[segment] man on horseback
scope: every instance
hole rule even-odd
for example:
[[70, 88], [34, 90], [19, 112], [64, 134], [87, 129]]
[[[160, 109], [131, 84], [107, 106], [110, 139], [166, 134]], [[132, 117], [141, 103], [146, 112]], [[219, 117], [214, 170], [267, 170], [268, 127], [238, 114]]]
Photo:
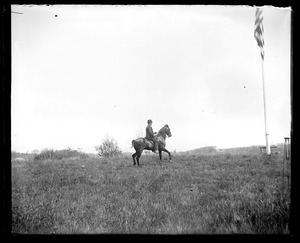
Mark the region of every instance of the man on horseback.
[[[134, 165], [140, 165], [139, 162], [139, 158], [141, 157], [143, 150], [151, 150], [156, 153], [157, 153], [158, 148], [159, 146], [159, 156], [160, 162], [162, 159], [162, 152], [165, 152], [169, 154], [169, 162], [171, 162], [171, 153], [165, 148], [166, 144], [166, 142], [165, 141], [167, 137], [171, 137], [172, 136], [171, 131], [168, 125], [166, 125], [158, 131], [158, 134], [154, 133], [152, 127], [152, 120], [148, 120], [148, 125], [146, 128], [146, 137], [144, 138], [142, 137], [132, 140], [132, 146], [135, 150], [136, 151], [132, 156]], [[152, 147], [150, 143], [151, 142], [147, 140], [150, 140], [154, 142], [154, 146]]]
[[158, 147], [158, 141], [155, 137], [155, 135], [152, 128], [152, 120], [149, 119], [147, 122], [148, 124], [146, 128], [146, 139], [153, 141], [154, 145], [154, 147], [152, 151], [155, 153], [157, 153]]

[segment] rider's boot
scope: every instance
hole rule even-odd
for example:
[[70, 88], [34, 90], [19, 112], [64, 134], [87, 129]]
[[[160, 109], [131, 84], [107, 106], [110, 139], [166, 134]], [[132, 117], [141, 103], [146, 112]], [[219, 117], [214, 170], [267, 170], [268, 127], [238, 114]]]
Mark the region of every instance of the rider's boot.
[[155, 153], [158, 153], [158, 150], [157, 152], [158, 148], [157, 143], [154, 143], [154, 147], [152, 151]]

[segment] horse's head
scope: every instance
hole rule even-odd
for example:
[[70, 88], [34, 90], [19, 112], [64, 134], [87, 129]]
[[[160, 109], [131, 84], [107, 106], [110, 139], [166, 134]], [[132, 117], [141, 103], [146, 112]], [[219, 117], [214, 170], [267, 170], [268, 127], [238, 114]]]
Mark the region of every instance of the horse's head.
[[166, 124], [164, 127], [166, 133], [168, 137], [171, 137], [172, 135], [171, 131], [168, 125]]

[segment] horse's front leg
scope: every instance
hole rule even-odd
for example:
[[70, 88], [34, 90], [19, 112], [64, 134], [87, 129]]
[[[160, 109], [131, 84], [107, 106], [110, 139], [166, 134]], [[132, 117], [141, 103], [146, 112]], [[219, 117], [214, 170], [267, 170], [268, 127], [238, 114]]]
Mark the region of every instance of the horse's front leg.
[[161, 148], [161, 150], [169, 154], [169, 162], [171, 162], [171, 157], [172, 157], [170, 152], [166, 149], [165, 148]]
[[162, 150], [159, 150], [159, 156], [161, 162], [162, 156]]

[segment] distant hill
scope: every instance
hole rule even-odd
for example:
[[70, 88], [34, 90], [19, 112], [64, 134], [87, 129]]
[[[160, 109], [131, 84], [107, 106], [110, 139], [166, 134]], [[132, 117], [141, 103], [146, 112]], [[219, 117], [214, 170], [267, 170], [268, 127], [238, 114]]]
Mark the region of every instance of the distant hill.
[[218, 153], [218, 151], [216, 146], [205, 146], [207, 147], [203, 147], [195, 149], [182, 152], [179, 152], [179, 154], [192, 155], [197, 155], [210, 154], [214, 154]]
[[[219, 149], [215, 146], [208, 146], [195, 149], [182, 152], [178, 152], [178, 154], [189, 155], [208, 155], [224, 153], [235, 154], [261, 154], [261, 149], [259, 148], [263, 147], [259, 145], [255, 145], [253, 146], [245, 147], [241, 147], [229, 148]], [[278, 144], [274, 145], [271, 146], [272, 153], [283, 153], [284, 151], [284, 146], [283, 142]]]

